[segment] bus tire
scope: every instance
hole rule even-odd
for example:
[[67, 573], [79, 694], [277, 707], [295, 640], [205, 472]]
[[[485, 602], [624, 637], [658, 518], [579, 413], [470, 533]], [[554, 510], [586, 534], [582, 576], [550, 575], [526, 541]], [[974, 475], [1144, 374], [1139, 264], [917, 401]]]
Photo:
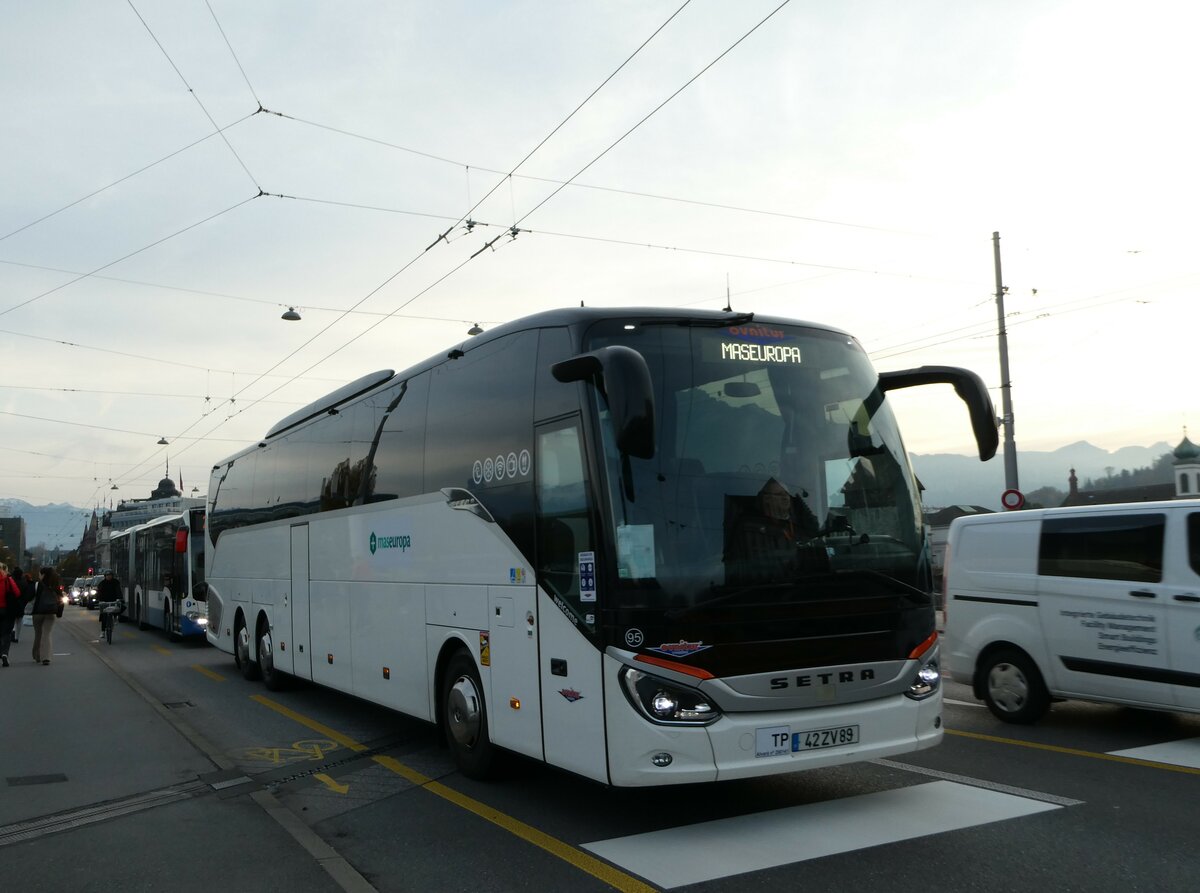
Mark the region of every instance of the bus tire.
[[1046, 711], [1051, 701], [1041, 674], [1033, 660], [1018, 648], [1002, 648], [987, 654], [979, 666], [984, 701], [994, 716], [1006, 722], [1017, 724], [1031, 724], [1037, 721]]
[[442, 676], [440, 690], [441, 718], [446, 742], [460, 771], [469, 778], [485, 779], [491, 776], [496, 760], [496, 748], [489, 739], [487, 712], [479, 673], [471, 656], [464, 650], [460, 650], [451, 657]]
[[239, 615], [236, 624], [234, 638], [234, 650], [235, 662], [243, 677], [248, 681], [256, 681], [259, 677], [259, 665], [250, 659], [250, 636], [243, 617]]
[[147, 630], [149, 626], [145, 619], [141, 598], [140, 597], [135, 600], [135, 616], [139, 631], [140, 630]]
[[164, 602], [164, 630], [169, 641], [173, 642], [178, 641], [180, 637], [175, 629], [175, 618], [172, 609], [171, 602], [168, 600]]
[[285, 673], [275, 666], [273, 658], [273, 644], [269, 627], [264, 626], [258, 637], [257, 648], [259, 670], [263, 681], [268, 690], [275, 691], [281, 691], [287, 687], [288, 679]]

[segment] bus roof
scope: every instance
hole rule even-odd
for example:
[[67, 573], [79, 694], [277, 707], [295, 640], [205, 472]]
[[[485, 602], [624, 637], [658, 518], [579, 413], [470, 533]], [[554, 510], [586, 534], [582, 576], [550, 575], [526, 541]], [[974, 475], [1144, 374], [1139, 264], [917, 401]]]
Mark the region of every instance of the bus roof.
[[818, 323], [775, 316], [765, 316], [745, 311], [650, 307], [586, 307], [582, 306], [543, 311], [515, 319], [450, 346], [445, 352], [436, 354], [397, 373], [390, 369], [384, 369], [368, 374], [340, 387], [283, 418], [272, 427], [261, 441], [236, 452], [212, 466], [214, 471], [234, 461], [242, 455], [265, 446], [268, 440], [342, 404], [352, 401], [384, 386], [396, 378], [407, 378], [466, 353], [470, 349], [513, 333], [532, 329], [562, 327], [585, 327], [597, 321], [626, 317], [642, 320], [650, 319], [664, 323], [674, 321], [718, 327], [725, 326], [764, 324], [801, 326], [851, 336], [842, 329]]

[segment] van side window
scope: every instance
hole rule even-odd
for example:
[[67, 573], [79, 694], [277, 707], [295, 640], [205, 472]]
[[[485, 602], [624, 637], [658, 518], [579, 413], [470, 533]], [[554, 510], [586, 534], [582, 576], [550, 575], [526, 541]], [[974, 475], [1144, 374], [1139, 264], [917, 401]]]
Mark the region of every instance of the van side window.
[[1058, 576], [1141, 582], [1160, 582], [1162, 578], [1165, 514], [1131, 514], [1127, 515], [1096, 515], [1044, 518], [1039, 547], [1038, 574], [1044, 576]]
[[1188, 550], [1189, 564], [1195, 573], [1200, 574], [1200, 513], [1189, 513], [1187, 523]]

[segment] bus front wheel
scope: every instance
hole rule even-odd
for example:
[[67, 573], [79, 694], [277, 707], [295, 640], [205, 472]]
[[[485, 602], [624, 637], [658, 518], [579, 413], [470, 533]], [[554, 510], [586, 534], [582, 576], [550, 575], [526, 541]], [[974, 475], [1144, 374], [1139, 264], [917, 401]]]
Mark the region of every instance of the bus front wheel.
[[480, 677], [473, 660], [467, 652], [459, 651], [449, 660], [442, 678], [441, 690], [442, 722], [446, 742], [460, 771], [469, 778], [484, 779], [491, 775], [495, 761], [495, 748], [489, 738], [487, 712]]

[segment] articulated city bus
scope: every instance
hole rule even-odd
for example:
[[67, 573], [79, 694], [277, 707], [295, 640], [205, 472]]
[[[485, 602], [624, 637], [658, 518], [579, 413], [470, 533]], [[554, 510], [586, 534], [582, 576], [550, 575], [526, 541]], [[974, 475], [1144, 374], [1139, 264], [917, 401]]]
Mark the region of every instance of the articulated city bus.
[[462, 772], [487, 776], [498, 749], [516, 752], [612, 785], [654, 785], [759, 776], [895, 755], [933, 746], [942, 738], [940, 672], [929, 554], [916, 481], [886, 397], [890, 389], [951, 382], [966, 404], [983, 460], [997, 450], [996, 420], [987, 391], [974, 373], [945, 366], [876, 374], [860, 344], [840, 330], [746, 313], [580, 308], [541, 313], [503, 325], [398, 374], [388, 370], [363, 377], [281, 420], [257, 443], [213, 467], [209, 490], [208, 638], [234, 657], [243, 674], [277, 688], [293, 675], [438, 723]]
[[205, 552], [205, 509], [196, 507], [160, 517], [132, 528], [114, 533], [111, 539], [112, 568], [120, 581], [126, 606], [125, 617], [138, 623], [141, 629], [152, 627], [163, 629], [170, 639], [203, 635], [207, 628], [207, 614], [203, 596]]

